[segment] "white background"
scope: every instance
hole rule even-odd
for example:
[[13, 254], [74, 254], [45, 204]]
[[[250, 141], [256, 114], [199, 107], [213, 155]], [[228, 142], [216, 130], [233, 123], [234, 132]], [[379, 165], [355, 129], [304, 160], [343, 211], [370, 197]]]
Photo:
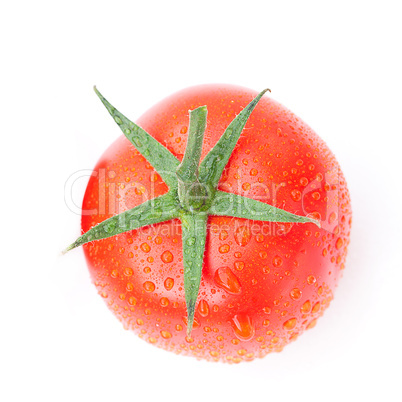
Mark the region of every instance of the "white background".
[[[401, 130], [402, 96], [401, 27], [399, 1], [182, 1], [36, 1], [4, 1], [0, 11], [1, 56], [0, 73], [1, 147], [1, 265], [0, 399], [6, 401], [184, 401], [253, 401], [347, 401], [379, 398], [389, 401], [400, 400], [402, 258], [401, 253]], [[94, 84], [124, 113], [134, 120], [154, 103], [177, 90], [194, 84], [214, 82], [238, 84], [257, 90], [269, 87], [273, 97], [296, 113], [324, 139], [337, 156], [349, 184], [355, 217], [347, 266], [332, 303], [315, 328], [278, 353], [253, 362], [233, 366], [203, 362], [159, 350], [126, 331], [106, 308], [90, 280], [81, 249], [60, 258], [60, 251], [80, 234], [80, 217], [68, 209], [64, 200], [64, 185], [71, 174], [83, 169], [92, 169], [101, 154], [120, 134], [91, 89]], [[74, 189], [75, 202], [80, 205], [86, 180], [78, 180]]]

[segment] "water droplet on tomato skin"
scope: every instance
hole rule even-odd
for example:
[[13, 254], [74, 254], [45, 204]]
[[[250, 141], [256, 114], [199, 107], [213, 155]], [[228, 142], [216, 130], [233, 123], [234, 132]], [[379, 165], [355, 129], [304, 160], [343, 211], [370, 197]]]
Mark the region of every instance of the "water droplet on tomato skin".
[[249, 227], [247, 226], [241, 226], [236, 229], [236, 230], [234, 234], [235, 240], [237, 244], [241, 246], [245, 246], [250, 242], [251, 238], [251, 232]]
[[296, 318], [292, 318], [283, 323], [283, 328], [289, 331], [295, 328], [295, 327], [297, 323], [297, 319]]
[[150, 246], [146, 243], [142, 243], [140, 246], [141, 250], [146, 253], [147, 253], [151, 250]]
[[290, 291], [290, 297], [294, 300], [298, 300], [300, 299], [302, 295], [302, 291], [297, 288], [295, 288]]
[[314, 284], [316, 282], [316, 278], [312, 275], [309, 275], [307, 278], [307, 283], [310, 285]]
[[238, 261], [234, 262], [234, 268], [239, 271], [243, 270], [244, 269], [245, 263], [242, 261]]
[[227, 244], [225, 244], [219, 247], [219, 251], [221, 254], [225, 254], [229, 252], [230, 250], [230, 246]]
[[153, 292], [155, 289], [155, 285], [154, 283], [150, 281], [146, 281], [145, 283], [144, 281], [143, 287], [145, 290], [145, 291], [149, 292]]
[[222, 230], [219, 235], [219, 239], [222, 241], [227, 239], [226, 238], [228, 237], [228, 232], [226, 230]]
[[272, 261], [272, 262], [275, 267], [279, 267], [283, 265], [283, 261], [281, 257], [279, 256], [275, 256]]
[[297, 189], [293, 189], [290, 194], [291, 194], [292, 199], [296, 202], [300, 201], [301, 199], [301, 192], [298, 190]]
[[308, 313], [311, 311], [311, 303], [308, 299], [301, 307], [301, 311], [303, 314], [307, 314]]
[[223, 288], [223, 289], [230, 294], [239, 294], [241, 291], [241, 285], [239, 280], [229, 267], [222, 267], [215, 270], [214, 280], [218, 287]]
[[315, 303], [311, 311], [313, 314], [317, 313], [320, 309], [321, 305], [320, 302], [316, 302], [318, 303]]
[[338, 238], [335, 245], [337, 250], [341, 249], [343, 245], [343, 241], [342, 238]]
[[166, 263], [171, 263], [173, 260], [174, 259], [173, 254], [169, 251], [167, 250], [163, 252], [161, 256], [161, 260]]
[[172, 337], [172, 334], [168, 331], [163, 330], [159, 332], [161, 333], [161, 335], [164, 339], [168, 339]]
[[162, 297], [160, 300], [160, 305], [163, 307], [167, 307], [169, 304], [169, 299], [165, 297]]
[[321, 196], [319, 192], [313, 192], [312, 194], [312, 198], [317, 201], [318, 200], [319, 200]]
[[207, 302], [203, 299], [201, 299], [198, 305], [198, 313], [203, 317], [207, 317], [209, 313], [209, 306]]
[[164, 284], [165, 289], [169, 291], [173, 288], [174, 284], [174, 279], [169, 277], [165, 279]]
[[250, 190], [251, 186], [250, 183], [246, 182], [247, 183], [243, 183], [242, 188], [245, 192], [246, 191]]
[[128, 276], [128, 277], [133, 275], [133, 273], [134, 273], [132, 268], [128, 267], [127, 266], [124, 270], [124, 275]]
[[300, 180], [300, 184], [303, 186], [307, 186], [308, 182], [309, 182], [307, 178], [306, 177], [302, 177]]
[[251, 318], [247, 314], [239, 313], [234, 316], [231, 321], [232, 327], [234, 331], [236, 337], [240, 340], [245, 341], [249, 341], [254, 337], [255, 331]]

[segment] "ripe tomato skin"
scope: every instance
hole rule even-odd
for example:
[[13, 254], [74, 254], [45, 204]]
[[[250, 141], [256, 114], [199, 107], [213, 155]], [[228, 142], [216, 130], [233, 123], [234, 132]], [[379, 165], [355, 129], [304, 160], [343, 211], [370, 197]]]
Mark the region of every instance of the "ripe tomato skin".
[[[210, 360], [234, 363], [261, 357], [272, 351], [279, 351], [306, 329], [312, 328], [331, 300], [344, 266], [349, 242], [351, 219], [350, 199], [345, 180], [337, 162], [325, 143], [302, 121], [283, 106], [265, 95], [251, 115], [221, 179], [219, 189], [253, 198], [301, 215], [312, 214], [323, 222], [321, 230], [313, 224], [275, 224], [227, 217], [210, 216], [202, 279], [191, 337], [186, 337], [186, 309], [184, 295], [180, 220], [155, 225], [83, 245], [91, 277], [108, 306], [126, 328], [132, 330], [146, 341], [173, 352]], [[84, 232], [107, 218], [167, 192], [168, 188], [152, 168], [124, 136], [120, 136], [106, 151], [97, 164], [88, 185], [83, 202], [82, 228]], [[208, 120], [202, 158], [210, 150], [236, 115], [257, 95], [256, 91], [228, 85], [207, 85], [185, 89], [163, 100], [143, 115], [137, 123], [181, 159], [186, 145], [189, 110], [207, 104]]]

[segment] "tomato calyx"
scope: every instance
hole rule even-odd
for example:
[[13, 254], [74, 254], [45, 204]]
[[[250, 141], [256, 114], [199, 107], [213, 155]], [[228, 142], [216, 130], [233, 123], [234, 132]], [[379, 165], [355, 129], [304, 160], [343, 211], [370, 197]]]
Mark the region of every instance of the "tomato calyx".
[[194, 320], [195, 308], [200, 285], [206, 245], [208, 215], [233, 217], [268, 222], [313, 223], [320, 227], [320, 222], [308, 217], [296, 215], [262, 202], [238, 195], [217, 190], [220, 179], [248, 119], [261, 98], [268, 90], [262, 91], [233, 119], [216, 144], [200, 163], [207, 117], [207, 106], [202, 106], [190, 112], [189, 132], [185, 154], [181, 162], [165, 147], [139, 126], [129, 120], [105, 99], [98, 90], [94, 87], [96, 93], [124, 134], [134, 146], [155, 169], [170, 189], [166, 194], [147, 201], [133, 208], [112, 217], [91, 228], [62, 252], [64, 253], [89, 242], [111, 237], [128, 231], [178, 218], [181, 222], [182, 232], [184, 288], [187, 312], [187, 334], [190, 335]]

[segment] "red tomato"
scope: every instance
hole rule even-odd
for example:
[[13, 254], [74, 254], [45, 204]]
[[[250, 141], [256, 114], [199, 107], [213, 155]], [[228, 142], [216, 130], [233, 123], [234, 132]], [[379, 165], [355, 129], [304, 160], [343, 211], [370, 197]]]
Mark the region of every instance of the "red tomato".
[[[126, 328], [132, 330], [141, 338], [159, 347], [176, 353], [210, 360], [234, 363], [261, 357], [272, 351], [278, 351], [307, 329], [312, 328], [329, 304], [345, 263], [351, 223], [350, 199], [344, 177], [335, 158], [324, 142], [301, 120], [280, 104], [265, 95], [251, 115], [219, 183], [219, 189], [259, 200], [296, 214], [312, 216], [321, 220], [321, 229], [311, 223], [299, 224], [280, 224], [225, 217], [210, 216], [202, 277], [191, 338], [186, 335], [186, 305], [184, 300], [181, 230], [179, 219], [157, 224], [84, 245], [85, 254], [93, 281], [107, 305]], [[88, 185], [83, 202], [82, 228], [84, 232], [107, 218], [167, 192], [168, 187], [127, 139], [121, 135], [106, 151], [97, 164]], [[202, 157], [210, 150], [236, 115], [257, 95], [256, 91], [228, 85], [205, 85], [183, 90], [161, 101], [142, 116], [137, 123], [181, 160], [185, 150], [190, 111], [205, 104], [208, 109], [208, 120]]]

